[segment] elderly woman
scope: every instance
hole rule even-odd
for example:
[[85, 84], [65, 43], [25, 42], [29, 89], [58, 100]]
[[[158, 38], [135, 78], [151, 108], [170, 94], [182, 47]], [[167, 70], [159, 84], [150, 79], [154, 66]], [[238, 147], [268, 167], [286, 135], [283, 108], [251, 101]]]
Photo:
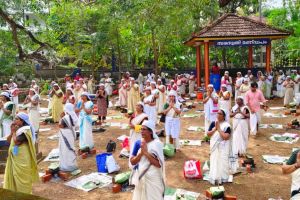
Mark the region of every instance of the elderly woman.
[[284, 106], [288, 106], [293, 100], [294, 94], [294, 82], [289, 75], [286, 79], [283, 83], [283, 87], [287, 89], [285, 89], [284, 100]]
[[160, 141], [155, 133], [155, 124], [149, 121], [144, 121], [142, 125], [141, 131], [142, 139], [137, 141], [134, 146], [134, 149], [130, 157], [131, 164], [135, 166], [130, 181], [131, 184], [135, 185], [133, 196], [133, 200], [164, 200], [165, 180], [164, 169], [165, 167], [163, 151], [163, 145]]
[[173, 90], [169, 93], [167, 103], [165, 104], [163, 113], [166, 115], [165, 127], [166, 137], [166, 143], [170, 143], [173, 144], [175, 139], [175, 146], [176, 150], [178, 150], [180, 146], [179, 142], [179, 138], [181, 125], [180, 121], [181, 107], [182, 106], [178, 101], [177, 93]]
[[[224, 84], [221, 85], [221, 90], [219, 94], [219, 108], [225, 110], [226, 113], [230, 113], [231, 107], [231, 93], [227, 90], [227, 86]], [[229, 121], [229, 115], [225, 115], [227, 116], [226, 121], [230, 122]]]
[[74, 105], [70, 103], [66, 103], [64, 107], [64, 113], [62, 113], [62, 117], [59, 123], [60, 130], [59, 139], [59, 155], [60, 161], [59, 166], [60, 170], [65, 171], [73, 171], [78, 168], [77, 165], [76, 158], [75, 143], [76, 135], [75, 128], [78, 122], [78, 118], [74, 110]]
[[146, 87], [144, 91], [145, 92], [145, 96], [143, 100], [144, 107], [144, 111], [148, 116], [149, 121], [154, 122], [152, 123], [156, 124], [157, 118], [156, 100], [156, 98], [151, 93], [151, 87]]
[[79, 146], [80, 150], [90, 149], [91, 150], [94, 146], [93, 136], [92, 131], [92, 125], [93, 121], [91, 116], [92, 114], [93, 108], [93, 104], [89, 97], [87, 92], [83, 92], [81, 96], [81, 101], [78, 102], [75, 110], [77, 114], [78, 112], [79, 114], [79, 130], [80, 134], [79, 141]]
[[67, 87], [66, 92], [63, 99], [63, 104], [72, 103], [70, 104], [75, 104], [75, 100], [76, 102], [75, 98], [72, 88], [68, 88]]
[[285, 88], [283, 87], [283, 83], [285, 80], [285, 76], [282, 70], [279, 70], [279, 75], [278, 75], [276, 80], [277, 82], [276, 86], [277, 92], [277, 96], [281, 98], [284, 97], [285, 92]]
[[106, 91], [105, 88], [104, 84], [100, 84], [96, 93], [97, 102], [98, 116], [99, 121], [101, 121], [103, 123], [105, 120], [107, 115], [108, 101], [108, 96]]
[[300, 198], [300, 150], [295, 150], [297, 151], [292, 152], [292, 154], [286, 163], [282, 166], [282, 170], [283, 174], [291, 174], [292, 176], [291, 195], [291, 199], [289, 200], [299, 200]]
[[0, 95], [0, 138], [3, 137], [5, 137], [9, 135], [11, 131], [10, 129], [13, 121], [15, 109], [15, 105], [14, 104], [11, 100], [10, 98], [10, 94], [7, 92], [2, 92]]
[[135, 84], [135, 80], [132, 76], [130, 79], [130, 83], [128, 87], [127, 88], [127, 99], [128, 97], [127, 101], [128, 111], [134, 112], [136, 110], [134, 110], [137, 103], [138, 102], [140, 101], [140, 95], [139, 86], [136, 82]]
[[242, 156], [247, 153], [246, 152], [248, 142], [249, 130], [249, 123], [250, 113], [249, 109], [245, 105], [242, 97], [240, 95], [236, 100], [236, 105], [232, 108], [230, 116], [233, 120], [232, 119], [233, 124], [232, 145], [232, 150], [234, 155], [237, 155]]
[[247, 91], [249, 91], [251, 87], [250, 86], [249, 82], [249, 78], [247, 77], [243, 79], [243, 82], [241, 86], [240, 85], [240, 90], [239, 90], [242, 97], [244, 98]]
[[217, 120], [212, 122], [210, 125], [207, 135], [211, 137], [210, 142], [210, 163], [209, 180], [211, 184], [215, 185], [221, 184], [228, 181], [230, 173], [230, 164], [229, 166], [230, 161], [229, 159], [230, 155], [231, 141], [230, 143], [231, 131], [230, 124], [225, 121], [226, 115], [225, 110], [219, 110], [217, 114]]
[[52, 97], [52, 104], [51, 102], [52, 108], [52, 114], [53, 122], [55, 123], [59, 122], [61, 114], [63, 111], [63, 93], [59, 86], [55, 83], [53, 86], [53, 88], [50, 93], [50, 97]]
[[35, 89], [31, 88], [30, 87], [29, 94], [26, 98], [24, 102], [26, 104], [30, 104], [28, 110], [29, 115], [29, 119], [33, 126], [36, 132], [38, 132], [39, 128], [40, 119], [40, 115], [39, 111], [40, 107], [40, 97]]
[[18, 113], [11, 127], [11, 132], [7, 139], [10, 144], [6, 166], [5, 171], [3, 188], [17, 192], [20, 192], [30, 194], [32, 193], [32, 184], [38, 180], [39, 178], [37, 166], [35, 146], [35, 140], [34, 131], [29, 121], [29, 116], [24, 113]]
[[138, 102], [138, 103], [136, 106], [135, 113], [131, 116], [129, 121], [130, 131], [130, 155], [132, 152], [133, 148], [136, 141], [141, 139], [140, 128], [140, 127], [145, 120], [148, 120], [148, 118], [147, 114], [144, 113], [144, 107], [142, 102]]

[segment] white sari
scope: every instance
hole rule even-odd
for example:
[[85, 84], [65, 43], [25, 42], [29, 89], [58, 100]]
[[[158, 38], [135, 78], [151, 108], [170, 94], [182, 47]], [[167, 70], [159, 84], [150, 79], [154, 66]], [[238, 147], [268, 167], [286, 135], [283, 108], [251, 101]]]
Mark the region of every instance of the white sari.
[[163, 90], [164, 88], [164, 92], [161, 92], [159, 89], [158, 91], [159, 96], [157, 100], [157, 107], [158, 113], [162, 113], [164, 109], [163, 108], [166, 102], [166, 87], [164, 85], [160, 85], [159, 88], [160, 89]]
[[[34, 128], [34, 129], [37, 133], [39, 129], [40, 119], [40, 114], [39, 112], [40, 108], [39, 103], [36, 105], [32, 105], [30, 102], [29, 113], [29, 119], [31, 123]], [[36, 94], [31, 97], [30, 96], [31, 101], [39, 101], [40, 99], [39, 95], [37, 94]]]
[[65, 171], [73, 171], [78, 168], [77, 166], [76, 157], [75, 144], [76, 134], [75, 129], [75, 125], [73, 126], [71, 125], [70, 116], [71, 115], [66, 115], [60, 120], [64, 121], [64, 122], [67, 126], [66, 128], [62, 128], [60, 129], [59, 140], [59, 156], [60, 160], [59, 165], [60, 170]]
[[156, 124], [157, 118], [157, 112], [156, 105], [151, 106], [148, 104], [144, 104], [149, 101], [149, 102], [153, 102], [154, 96], [152, 95], [148, 95], [150, 96], [145, 97], [143, 101], [144, 105], [144, 111], [148, 116], [148, 120], [154, 122], [152, 123]]
[[217, 116], [218, 108], [218, 104], [214, 104], [213, 100], [211, 98], [204, 104], [205, 120], [205, 132], [206, 134], [208, 130], [211, 123], [212, 122], [216, 120]]
[[11, 132], [11, 124], [12, 124], [15, 111], [15, 106], [13, 102], [12, 101], [8, 101], [2, 106], [6, 109], [7, 109], [9, 105], [13, 105], [13, 109], [11, 114], [9, 116], [5, 114], [3, 110], [1, 108], [0, 111], [0, 138], [8, 136]]
[[[245, 118], [242, 114], [238, 113], [233, 118], [232, 122], [233, 122], [232, 141], [232, 150], [234, 155], [243, 154], [247, 153], [246, 152], [247, 147], [248, 143], [249, 127], [249, 119]], [[234, 112], [239, 108], [238, 105], [236, 105], [232, 108], [232, 112]], [[245, 106], [244, 106], [242, 107], [241, 108], [241, 112], [245, 112], [246, 109], [249, 109]]]
[[[136, 141], [141, 139], [141, 134], [136, 132], [135, 133], [135, 129], [130, 129], [130, 154], [131, 156], [134, 146], [134, 145]], [[142, 113], [137, 116], [136, 116], [131, 120], [131, 124], [135, 126], [136, 125], [141, 125], [144, 120], [144, 119], [148, 117], [147, 114], [143, 113]]]
[[[93, 136], [92, 129], [92, 119], [91, 115], [88, 115], [85, 111], [81, 110], [79, 116], [79, 129], [80, 133], [79, 144], [80, 149], [85, 149], [83, 148], [89, 147], [91, 150], [94, 146]], [[87, 101], [86, 103], [85, 101], [84, 107], [87, 109], [93, 109], [93, 104], [91, 101]], [[78, 106], [79, 107], [80, 107], [82, 102], [80, 102]]]
[[[210, 163], [209, 180], [211, 184], [215, 184], [216, 182], [220, 184], [224, 182], [227, 182], [230, 174], [230, 166], [231, 168], [230, 162], [231, 140], [223, 140], [220, 135], [218, 131], [217, 131], [211, 136], [210, 143]], [[226, 129], [231, 125], [227, 122], [225, 121], [220, 123], [220, 127], [222, 131], [226, 131]]]
[[[225, 100], [222, 96], [219, 100], [219, 109], [221, 109], [225, 111], [226, 113], [226, 121], [230, 122], [229, 121], [230, 117], [229, 115], [231, 108], [231, 97], [227, 100]], [[224, 94], [226, 97], [229, 93], [230, 96], [230, 92], [229, 91], [225, 91]]]
[[164, 200], [165, 180], [165, 170], [164, 172], [165, 167], [163, 151], [163, 145], [159, 139], [155, 139], [147, 144], [148, 152], [156, 157], [159, 161], [161, 167], [158, 168], [150, 164], [149, 160], [143, 155], [138, 165], [138, 169], [134, 173], [138, 173], [137, 177], [142, 177], [134, 181], [135, 188], [134, 191], [132, 200]]

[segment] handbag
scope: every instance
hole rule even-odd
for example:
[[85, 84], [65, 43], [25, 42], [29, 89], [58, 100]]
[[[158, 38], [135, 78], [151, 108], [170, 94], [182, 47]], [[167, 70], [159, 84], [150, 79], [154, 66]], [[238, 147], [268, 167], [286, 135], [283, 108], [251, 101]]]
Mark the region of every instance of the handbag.
[[114, 141], [110, 140], [107, 145], [106, 147], [106, 151], [108, 152], [112, 152], [115, 151], [116, 147], [116, 143]]
[[202, 179], [202, 177], [201, 166], [200, 161], [196, 160], [187, 160], [189, 161], [185, 161], [184, 166], [184, 176], [185, 178], [196, 179]]

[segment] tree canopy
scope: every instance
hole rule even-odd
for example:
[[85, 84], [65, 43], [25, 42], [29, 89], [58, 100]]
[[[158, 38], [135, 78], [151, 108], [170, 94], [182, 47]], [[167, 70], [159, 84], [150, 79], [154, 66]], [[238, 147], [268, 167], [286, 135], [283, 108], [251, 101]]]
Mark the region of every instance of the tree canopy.
[[[75, 0], [71, 1], [63, 0], [5, 0], [0, 2], [0, 57], [1, 72], [13, 73], [15, 64], [27, 64], [33, 66], [32, 63], [39, 63], [45, 66], [62, 66], [71, 67], [80, 64], [93, 70], [101, 68], [110, 68], [117, 66], [122, 70], [138, 68], [154, 68], [157, 73], [162, 68], [166, 69], [189, 68], [195, 66], [195, 56], [194, 49], [186, 47], [181, 43], [194, 32], [198, 31], [207, 24], [227, 12], [236, 12], [241, 15], [258, 14], [258, 1], [252, 0], [213, 1], [209, 0], [132, 0], [128, 1], [118, 0]], [[280, 9], [267, 9], [264, 13], [270, 24], [293, 31], [293, 36], [286, 41], [280, 43], [278, 48], [293, 49], [299, 48], [299, 36], [300, 32], [299, 15], [299, 1], [287, 1], [287, 6]], [[224, 52], [212, 52], [212, 58], [219, 60], [235, 56], [240, 62], [243, 57], [243, 52], [228, 50], [224, 58]]]

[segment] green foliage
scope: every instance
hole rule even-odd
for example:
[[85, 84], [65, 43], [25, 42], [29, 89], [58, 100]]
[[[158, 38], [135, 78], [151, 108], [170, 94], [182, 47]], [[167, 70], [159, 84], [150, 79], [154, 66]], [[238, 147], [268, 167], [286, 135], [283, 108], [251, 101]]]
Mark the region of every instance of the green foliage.
[[[195, 67], [195, 49], [184, 46], [182, 42], [190, 37], [191, 33], [199, 31], [208, 23], [214, 20], [224, 13], [235, 11], [242, 15], [254, 14], [258, 12], [258, 0], [242, 0], [232, 1], [227, 7], [219, 8], [218, 1], [204, 0], [133, 0], [129, 1], [119, 0], [101, 0], [90, 4], [82, 3], [83, 1], [32, 0], [28, 1], [18, 0], [2, 0], [0, 6], [6, 11], [15, 11], [10, 13], [14, 20], [29, 28], [34, 25], [37, 29], [33, 34], [39, 39], [47, 42], [55, 49], [47, 55], [51, 60], [54, 56], [59, 60], [70, 60], [60, 63], [73, 68], [79, 60], [84, 66], [94, 70], [102, 68], [111, 68], [112, 53], [113, 51], [117, 59], [117, 64], [122, 70], [152, 66], [156, 62], [159, 68], [172, 69]], [[299, 17], [299, 4], [289, 0], [286, 8], [269, 10], [264, 12], [270, 24], [293, 31], [294, 35], [283, 42], [279, 42], [276, 48], [299, 49], [299, 36], [300, 32]], [[0, 31], [0, 73], [12, 74], [17, 61], [16, 57], [17, 53], [10, 31]], [[221, 48], [216, 49], [212, 48], [211, 57], [216, 60], [220, 61], [224, 59], [236, 65], [245, 66], [245, 51], [229, 48], [225, 51]], [[20, 33], [21, 44], [27, 52], [37, 47], [24, 34]], [[36, 19], [24, 20], [24, 11], [29, 11], [45, 22], [45, 27], [39, 26]], [[5, 23], [0, 18], [0, 24]]]

